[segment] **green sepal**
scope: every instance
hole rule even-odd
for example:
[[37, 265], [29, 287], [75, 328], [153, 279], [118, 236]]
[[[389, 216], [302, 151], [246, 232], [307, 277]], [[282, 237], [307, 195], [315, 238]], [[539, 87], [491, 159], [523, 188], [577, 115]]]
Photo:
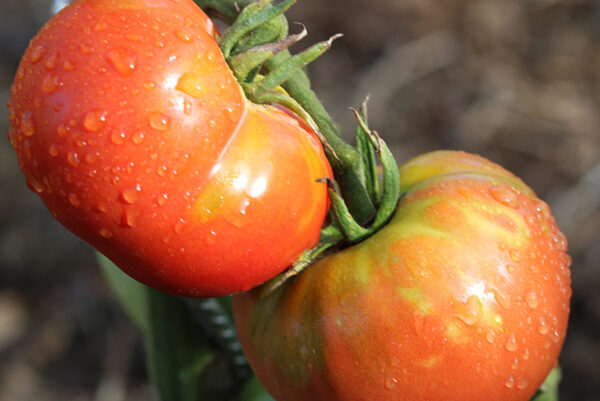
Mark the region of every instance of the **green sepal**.
[[[362, 174], [363, 181], [374, 205], [379, 205], [381, 201], [381, 187], [379, 177], [377, 170], [377, 164], [375, 150], [371, 144], [371, 140], [368, 136], [368, 132], [366, 132], [360, 124], [358, 124], [355, 133], [357, 145], [357, 150], [359, 154], [359, 170]], [[359, 113], [361, 120], [368, 121], [366, 104], [369, 98], [367, 98], [363, 103]]]
[[245, 35], [260, 25], [281, 15], [290, 7], [294, 4], [296, 0], [286, 0], [274, 6], [270, 6], [272, 0], [262, 0], [251, 4], [244, 9], [236, 20], [223, 35], [218, 42], [225, 59], [228, 59], [235, 47], [242, 38]]
[[327, 40], [317, 43], [306, 50], [298, 54], [288, 58], [274, 69], [270, 70], [263, 78], [249, 84], [244, 85], [244, 89], [249, 99], [252, 100], [258, 98], [262, 95], [287, 81], [294, 71], [302, 68], [320, 56], [331, 47], [333, 41], [341, 36], [341, 34], [336, 34]]
[[[378, 231], [391, 217], [396, 209], [400, 194], [400, 176], [398, 167], [394, 157], [387, 145], [379, 136], [376, 131], [371, 131], [362, 115], [355, 110], [353, 110], [359, 126], [369, 141], [372, 147], [377, 153], [381, 162], [383, 174], [381, 201], [378, 205], [378, 210], [374, 221], [371, 227], [371, 231]], [[370, 178], [378, 182], [378, 176], [376, 175]], [[371, 188], [376, 183], [371, 183]]]
[[367, 229], [363, 227], [358, 223], [350, 212], [344, 200], [340, 194], [340, 190], [337, 184], [333, 179], [325, 178], [320, 181], [328, 183], [328, 190], [330, 199], [337, 223], [337, 225], [346, 241], [350, 243], [354, 243], [368, 236], [371, 232]]

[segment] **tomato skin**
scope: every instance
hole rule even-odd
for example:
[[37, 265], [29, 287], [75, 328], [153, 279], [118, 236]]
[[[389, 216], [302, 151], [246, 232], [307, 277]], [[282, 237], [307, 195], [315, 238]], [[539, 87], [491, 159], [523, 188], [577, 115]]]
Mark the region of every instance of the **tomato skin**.
[[255, 105], [247, 100], [226, 63], [215, 40], [215, 29], [210, 19], [190, 0], [77, 0], [50, 20], [31, 42], [21, 62], [11, 89], [9, 137], [31, 190], [37, 193], [56, 219], [107, 256], [124, 271], [149, 286], [182, 296], [217, 296], [250, 289], [287, 268], [304, 249], [316, 244], [328, 206], [326, 185], [314, 181], [332, 174], [317, 137], [295, 118], [273, 107]]
[[547, 206], [521, 180], [502, 168], [480, 157], [461, 152], [439, 151], [420, 156], [400, 168], [404, 195], [391, 222], [380, 231], [362, 243], [326, 257], [308, 268], [297, 280], [288, 282], [267, 297], [261, 297], [261, 288], [233, 297], [234, 314], [241, 342], [256, 375], [277, 401], [373, 401], [377, 400], [428, 401], [448, 400], [453, 401], [528, 401], [554, 366], [564, 339], [569, 311], [570, 287], [569, 257], [566, 253], [566, 240], [556, 226]]

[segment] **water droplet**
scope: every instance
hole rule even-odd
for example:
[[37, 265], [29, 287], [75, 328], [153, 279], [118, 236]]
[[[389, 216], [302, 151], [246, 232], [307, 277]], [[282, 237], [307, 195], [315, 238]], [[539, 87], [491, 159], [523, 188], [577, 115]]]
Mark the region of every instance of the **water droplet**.
[[510, 389], [514, 387], [515, 385], [515, 381], [514, 377], [510, 376], [505, 382], [505, 387]]
[[84, 120], [83, 124], [85, 129], [91, 132], [97, 132], [102, 129], [107, 120], [108, 111], [98, 109], [85, 113]]
[[545, 317], [540, 317], [539, 322], [538, 332], [543, 335], [547, 334], [550, 330], [550, 328], [547, 321]]
[[184, 30], [176, 30], [174, 33], [178, 40], [179, 39], [181, 41], [185, 43], [191, 43], [193, 42], [193, 38], [191, 34], [188, 32]]
[[129, 33], [126, 35], [126, 39], [131, 40], [129, 41], [140, 42], [141, 40], [141, 36], [138, 34], [133, 33]]
[[113, 233], [109, 230], [105, 228], [103, 228], [99, 230], [99, 233], [102, 237], [107, 239], [113, 237]]
[[36, 178], [32, 176], [28, 176], [26, 182], [31, 190], [32, 190], [39, 194], [43, 192], [43, 187]]
[[98, 22], [94, 27], [94, 31], [97, 32], [101, 32], [108, 28], [106, 22], [102, 21], [100, 22]]
[[138, 184], [135, 188], [131, 188], [123, 190], [121, 193], [121, 200], [125, 202], [130, 204], [134, 203], [138, 200], [139, 196], [139, 193], [141, 189], [139, 185]]
[[148, 122], [149, 122], [150, 127], [159, 131], [164, 131], [168, 129], [169, 127], [170, 122], [170, 118], [167, 116], [159, 112], [152, 112], [149, 116]]
[[76, 207], [79, 207], [81, 203], [78, 197], [75, 193], [69, 193], [68, 196], [68, 200], [70, 204]]
[[529, 355], [530, 353], [528, 349], [526, 348], [523, 353], [522, 358], [522, 359], [527, 360], [529, 359]]
[[385, 380], [385, 386], [386, 388], [391, 390], [395, 388], [397, 385], [398, 381], [396, 378], [390, 377]]
[[192, 105], [190, 101], [186, 99], [184, 99], [183, 104], [183, 108], [184, 114], [189, 115], [191, 115], [192, 109]]
[[143, 85], [144, 89], [149, 90], [155, 89], [156, 85], [154, 82], [150, 81], [146, 81]]
[[163, 166], [158, 167], [156, 171], [157, 174], [162, 177], [165, 176], [168, 170], [168, 167], [165, 165], [161, 165]]
[[527, 293], [525, 299], [527, 304], [530, 308], [534, 309], [538, 306], [539, 302], [536, 292], [532, 290]]
[[93, 50], [91, 46], [83, 43], [80, 45], [80, 49], [83, 53], [88, 55], [92, 53]]
[[144, 132], [140, 131], [136, 132], [135, 132], [132, 137], [132, 141], [136, 144], [138, 144], [138, 145], [142, 143], [145, 136]]
[[185, 224], [185, 220], [182, 218], [180, 218], [174, 226], [174, 229], [175, 233], [180, 234], [183, 230], [183, 228]]
[[97, 160], [99, 155], [98, 152], [92, 151], [94, 152], [88, 152], [90, 153], [86, 154], [85, 159], [86, 163], [91, 164], [95, 163]]
[[158, 48], [164, 48], [165, 46], [164, 42], [158, 40], [156, 41], [155, 42], [155, 46]]
[[466, 324], [470, 326], [478, 322], [480, 318], [482, 309], [482, 304], [480, 299], [475, 295], [471, 295], [467, 300], [464, 308], [460, 310], [460, 313], [456, 316]]
[[96, 208], [99, 212], [103, 213], [106, 213], [108, 210], [108, 204], [102, 201], [100, 201], [96, 204]]
[[167, 193], [163, 194], [157, 198], [157, 204], [160, 206], [162, 206], [167, 203], [168, 197]]
[[528, 387], [529, 384], [529, 380], [526, 378], [520, 378], [517, 382], [516, 387], [521, 390], [522, 390]]
[[63, 69], [66, 71], [71, 71], [75, 69], [75, 65], [70, 61], [69, 62], [68, 60], [63, 63]]
[[136, 68], [137, 56], [131, 52], [119, 49], [115, 49], [108, 52], [106, 56], [107, 59], [120, 74], [124, 76], [128, 76], [132, 74]]
[[486, 334], [486, 338], [487, 342], [491, 344], [494, 343], [495, 337], [495, 333], [492, 329], [488, 330]]
[[552, 334], [552, 341], [555, 343], [559, 343], [560, 341], [560, 332], [559, 334], [558, 330], [554, 330]]
[[204, 81], [203, 77], [199, 75], [194, 73], [189, 72], [182, 75], [178, 81], [176, 89], [181, 91], [193, 97], [198, 98], [204, 95], [205, 91], [203, 87]]
[[53, 143], [49, 145], [49, 154], [54, 157], [57, 157], [59, 154], [59, 150], [57, 145]]
[[69, 152], [67, 156], [67, 159], [70, 165], [74, 167], [78, 167], [80, 164], [80, 162], [78, 154], [74, 152]]
[[116, 129], [112, 131], [111, 136], [111, 141], [115, 144], [120, 145], [124, 143], [125, 139], [125, 133], [120, 130]]
[[60, 123], [57, 127], [57, 133], [59, 137], [63, 138], [67, 135], [70, 128], [65, 125], [66, 124]]
[[212, 230], [210, 231], [210, 235], [205, 238], [205, 243], [208, 245], [212, 245], [216, 244], [217, 240], [216, 232]]
[[513, 333], [511, 334], [510, 334], [505, 345], [505, 349], [511, 352], [516, 350], [518, 347], [517, 341], [514, 333]]
[[58, 86], [59, 85], [58, 78], [56, 74], [49, 74], [44, 77], [44, 78], [42, 82], [42, 90], [46, 93], [50, 94], [54, 92]]
[[133, 211], [129, 210], [125, 210], [123, 214], [122, 222], [125, 227], [129, 227], [130, 228], [134, 227], [137, 223], [138, 219], [138, 214]]
[[518, 358], [514, 358], [513, 362], [511, 364], [511, 369], [516, 370], [519, 364], [519, 362]]
[[57, 50], [53, 50], [50, 55], [47, 59], [46, 62], [44, 66], [47, 71], [51, 71], [55, 69], [56, 67], [59, 54]]
[[31, 53], [30, 58], [31, 63], [34, 65], [38, 63], [43, 57], [47, 51], [47, 48], [41, 45], [36, 47], [35, 47]]
[[30, 136], [34, 135], [35, 131], [35, 128], [33, 120], [32, 113], [29, 109], [23, 113], [20, 123], [20, 128], [24, 135], [26, 136]]
[[518, 262], [520, 259], [520, 255], [519, 251], [515, 249], [511, 249], [509, 252], [510, 257], [513, 262]]
[[211, 128], [215, 128], [217, 126], [217, 122], [213, 119], [210, 119], [208, 122], [208, 126]]

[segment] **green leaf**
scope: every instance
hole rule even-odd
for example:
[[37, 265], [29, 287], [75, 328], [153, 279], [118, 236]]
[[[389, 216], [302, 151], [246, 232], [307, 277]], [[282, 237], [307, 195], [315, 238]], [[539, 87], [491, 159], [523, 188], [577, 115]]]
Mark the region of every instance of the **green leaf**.
[[247, 381], [240, 394], [240, 401], [275, 401], [264, 388], [261, 384], [256, 377], [253, 377]]
[[530, 401], [559, 401], [558, 388], [559, 384], [562, 377], [561, 369], [558, 367], [551, 371], [545, 380], [536, 394]]
[[149, 318], [147, 298], [147, 287], [127, 275], [102, 254], [96, 253], [98, 263], [102, 272], [123, 308], [129, 317], [134, 323], [144, 334], [148, 332], [149, 324]]
[[149, 374], [161, 401], [196, 401], [198, 397], [198, 377], [213, 359], [215, 354], [211, 349], [202, 330], [195, 324], [186, 307], [181, 299], [150, 288], [129, 277], [103, 256], [99, 254], [98, 261], [104, 274], [126, 312], [140, 329], [144, 336]]
[[198, 378], [204, 369], [212, 360], [214, 356], [202, 333], [192, 322], [182, 301], [176, 297], [148, 288], [147, 290], [148, 310], [150, 314], [150, 323], [146, 341], [147, 361], [151, 379], [157, 390], [161, 401], [196, 401], [198, 397]]

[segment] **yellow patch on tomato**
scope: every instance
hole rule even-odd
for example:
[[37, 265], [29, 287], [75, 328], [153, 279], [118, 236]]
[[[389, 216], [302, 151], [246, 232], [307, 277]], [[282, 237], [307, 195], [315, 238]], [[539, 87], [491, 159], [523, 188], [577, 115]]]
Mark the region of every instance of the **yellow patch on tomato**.
[[429, 299], [422, 290], [421, 288], [415, 287], [411, 287], [409, 288], [399, 288], [398, 293], [401, 297], [413, 304], [420, 314], [427, 315], [432, 314], [433, 307]]

